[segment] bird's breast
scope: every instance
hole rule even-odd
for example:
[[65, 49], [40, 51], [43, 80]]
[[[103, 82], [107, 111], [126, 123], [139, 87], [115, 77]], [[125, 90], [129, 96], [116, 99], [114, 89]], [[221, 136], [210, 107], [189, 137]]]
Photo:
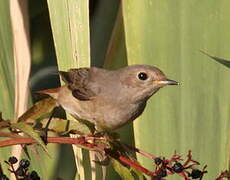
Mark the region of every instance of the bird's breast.
[[71, 91], [66, 87], [62, 87], [59, 93], [57, 100], [60, 105], [69, 113], [82, 119], [87, 120], [95, 124], [96, 128], [100, 130], [114, 130], [132, 121], [138, 117], [144, 110], [146, 102], [136, 103], [131, 103], [128, 101], [119, 101], [113, 100], [107, 97], [101, 97], [99, 96], [87, 101], [81, 101], [73, 97]]
[[134, 120], [143, 112], [146, 104], [145, 102], [141, 102], [143, 103], [133, 104], [129, 103], [117, 104], [108, 104], [106, 107], [104, 106], [105, 113], [103, 115], [103, 121], [100, 121], [106, 129], [113, 130], [117, 129]]

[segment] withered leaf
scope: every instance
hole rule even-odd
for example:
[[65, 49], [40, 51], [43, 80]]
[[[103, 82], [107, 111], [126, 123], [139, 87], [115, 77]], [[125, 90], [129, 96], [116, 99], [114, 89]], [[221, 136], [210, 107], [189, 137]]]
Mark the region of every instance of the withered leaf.
[[4, 137], [13, 138], [21, 138], [24, 137], [20, 135], [15, 133], [9, 132], [0, 132], [0, 137]]
[[0, 123], [0, 129], [2, 129], [10, 127], [10, 120], [1, 120]]
[[37, 119], [50, 113], [56, 106], [56, 100], [50, 97], [45, 99], [44, 99], [36, 103], [21, 116], [19, 117], [18, 122], [33, 122]]

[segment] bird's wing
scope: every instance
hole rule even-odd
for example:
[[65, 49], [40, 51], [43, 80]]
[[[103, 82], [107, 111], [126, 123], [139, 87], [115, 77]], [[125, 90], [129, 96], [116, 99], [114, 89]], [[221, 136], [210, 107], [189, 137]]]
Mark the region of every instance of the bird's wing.
[[68, 84], [68, 88], [72, 91], [72, 95], [79, 100], [86, 101], [91, 99], [97, 95], [91, 90], [91, 89], [89, 85], [90, 75], [90, 69], [88, 68], [80, 68], [78, 69], [71, 69], [67, 72], [59, 71], [61, 72], [59, 72], [61, 76], [63, 81], [67, 84]]

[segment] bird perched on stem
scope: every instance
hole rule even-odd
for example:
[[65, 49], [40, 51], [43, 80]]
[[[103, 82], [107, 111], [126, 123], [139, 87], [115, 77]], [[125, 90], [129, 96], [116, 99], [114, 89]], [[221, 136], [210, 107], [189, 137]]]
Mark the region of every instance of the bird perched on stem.
[[93, 67], [87, 68], [71, 69], [67, 72], [59, 72], [63, 81], [65, 82], [65, 85], [60, 87], [60, 88], [41, 91], [41, 92], [49, 95], [57, 100], [58, 105], [62, 106], [66, 111], [75, 117], [86, 120], [94, 124], [97, 131], [109, 131], [117, 129], [134, 120], [144, 111], [147, 101], [147, 100], [161, 88], [167, 85], [178, 85], [179, 83], [173, 80], [168, 79], [162, 71], [156, 67], [148, 65], [134, 65], [114, 70], [109, 70]]

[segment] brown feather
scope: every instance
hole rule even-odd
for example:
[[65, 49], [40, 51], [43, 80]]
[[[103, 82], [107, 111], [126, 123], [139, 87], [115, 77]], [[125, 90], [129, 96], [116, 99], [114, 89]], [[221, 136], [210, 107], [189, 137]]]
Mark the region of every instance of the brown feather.
[[67, 84], [69, 89], [72, 91], [72, 95], [79, 100], [85, 101], [89, 100], [93, 97], [95, 96], [95, 95], [92, 90], [88, 87], [88, 84], [90, 80], [90, 69], [88, 68], [81, 68], [77, 69], [71, 69], [67, 72], [64, 72], [60, 71], [60, 75], [61, 75], [63, 81]]
[[57, 88], [48, 89], [39, 91], [38, 91], [35, 93], [42, 94], [46, 94], [54, 98], [55, 99], [57, 99], [58, 95], [59, 92], [61, 87]]

